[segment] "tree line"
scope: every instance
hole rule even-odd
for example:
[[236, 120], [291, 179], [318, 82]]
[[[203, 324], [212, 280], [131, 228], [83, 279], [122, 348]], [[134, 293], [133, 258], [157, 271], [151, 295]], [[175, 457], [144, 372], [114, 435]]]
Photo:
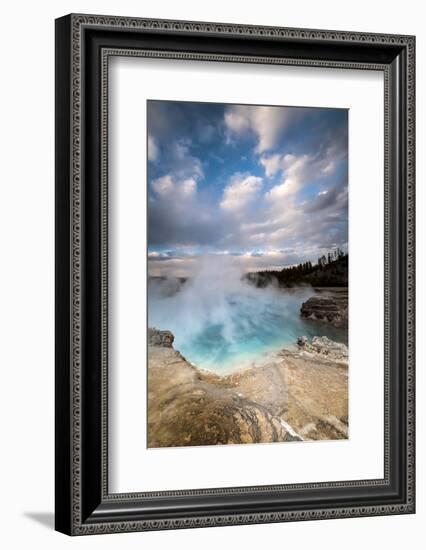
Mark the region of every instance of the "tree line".
[[310, 260], [294, 266], [286, 267], [281, 270], [266, 270], [247, 274], [248, 280], [260, 288], [265, 287], [272, 283], [277, 283], [282, 287], [290, 287], [299, 284], [310, 284], [313, 286], [336, 286], [340, 287], [348, 285], [348, 254], [343, 252], [341, 249], [337, 248], [319, 257], [316, 264], [312, 264]]

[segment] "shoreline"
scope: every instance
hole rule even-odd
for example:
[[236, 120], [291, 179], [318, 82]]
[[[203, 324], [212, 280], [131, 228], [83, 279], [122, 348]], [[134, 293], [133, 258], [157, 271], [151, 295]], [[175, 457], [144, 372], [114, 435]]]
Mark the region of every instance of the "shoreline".
[[[283, 353], [297, 353], [302, 351], [296, 342], [292, 344], [285, 344], [276, 348], [276, 349], [260, 353], [258, 360], [254, 360], [251, 365], [243, 365], [240, 367], [234, 367], [229, 370], [225, 369], [219, 371], [194, 363], [188, 359], [177, 349], [175, 350], [185, 362], [202, 374], [208, 375], [212, 375], [218, 378], [226, 378], [233, 375], [242, 374], [253, 369], [261, 368], [271, 362], [267, 360], [279, 360], [279, 359]], [[312, 338], [326, 338], [332, 342], [348, 346], [343, 342], [336, 342], [331, 340], [327, 337], [320, 337], [316, 336]], [[304, 351], [314, 357], [315, 357], [315, 352]], [[348, 366], [348, 362], [342, 362], [342, 366]], [[335, 364], [339, 364], [337, 360]]]
[[311, 342], [301, 339], [299, 344], [266, 355], [261, 362], [225, 373], [218, 373], [188, 362], [182, 354], [173, 348], [173, 335], [168, 331], [156, 331], [150, 328], [152, 337], [148, 349], [149, 358], [148, 379], [148, 448], [207, 445], [341, 439], [348, 439], [348, 373], [347, 347], [324, 337], [314, 337]]

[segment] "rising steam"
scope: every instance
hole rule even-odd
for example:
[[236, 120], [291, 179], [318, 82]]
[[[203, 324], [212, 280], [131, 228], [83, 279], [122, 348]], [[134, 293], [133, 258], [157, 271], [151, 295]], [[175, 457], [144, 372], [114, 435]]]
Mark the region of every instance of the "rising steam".
[[266, 350], [281, 347], [286, 344], [295, 342], [298, 335], [309, 333], [307, 325], [299, 317], [300, 304], [313, 294], [312, 289], [304, 288], [285, 290], [279, 289], [271, 285], [264, 289], [258, 289], [246, 280], [240, 267], [231, 256], [204, 256], [198, 260], [193, 277], [184, 281], [174, 278], [151, 278], [149, 282], [149, 325], [154, 328], [171, 330], [175, 337], [174, 347], [182, 352], [190, 361], [207, 368], [218, 369], [228, 368], [236, 364], [253, 360]]

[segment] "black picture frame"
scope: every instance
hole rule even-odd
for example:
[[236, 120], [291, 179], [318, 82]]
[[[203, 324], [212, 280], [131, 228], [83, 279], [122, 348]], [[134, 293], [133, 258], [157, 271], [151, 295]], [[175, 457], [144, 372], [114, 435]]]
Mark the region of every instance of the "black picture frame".
[[[415, 513], [414, 390], [414, 272], [415, 38], [411, 36], [286, 28], [71, 14], [56, 20], [56, 431], [56, 475], [56, 530], [71, 535], [78, 535], [135, 531]], [[384, 479], [371, 480], [163, 492], [120, 494], [108, 494], [107, 445], [108, 362], [107, 345], [107, 167], [105, 147], [108, 106], [105, 90], [109, 55], [134, 55], [138, 53], [147, 57], [257, 63], [271, 63], [384, 71], [385, 138], [384, 147], [385, 169], [385, 292]]]

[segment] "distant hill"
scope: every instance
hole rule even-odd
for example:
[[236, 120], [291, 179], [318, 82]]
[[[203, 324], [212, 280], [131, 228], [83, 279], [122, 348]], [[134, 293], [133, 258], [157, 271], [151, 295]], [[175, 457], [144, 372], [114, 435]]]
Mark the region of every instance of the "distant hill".
[[348, 287], [348, 255], [338, 249], [319, 258], [317, 264], [313, 264], [309, 261], [298, 265], [278, 270], [270, 270], [248, 273], [245, 277], [258, 288], [263, 288], [272, 283], [277, 284], [281, 287], [291, 287], [304, 284], [321, 287]]

